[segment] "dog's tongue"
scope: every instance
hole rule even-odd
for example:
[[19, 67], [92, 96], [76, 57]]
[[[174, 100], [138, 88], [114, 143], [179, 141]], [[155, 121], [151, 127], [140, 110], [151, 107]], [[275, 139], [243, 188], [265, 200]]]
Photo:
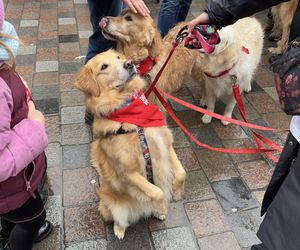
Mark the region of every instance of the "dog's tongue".
[[101, 29], [105, 28], [105, 27], [107, 24], [106, 18], [104, 16], [99, 23], [99, 25]]

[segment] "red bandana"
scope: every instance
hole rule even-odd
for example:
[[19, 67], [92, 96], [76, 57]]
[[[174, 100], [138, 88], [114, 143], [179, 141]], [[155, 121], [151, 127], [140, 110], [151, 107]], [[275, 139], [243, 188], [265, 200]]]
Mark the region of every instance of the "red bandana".
[[157, 58], [151, 59], [151, 57], [147, 57], [145, 60], [136, 65], [138, 72], [139, 75], [142, 76], [143, 76], [150, 71], [157, 62]]
[[110, 114], [107, 118], [114, 121], [130, 123], [136, 125], [140, 127], [157, 127], [165, 125], [164, 118], [160, 109], [159, 109], [153, 104], [147, 100], [144, 94], [141, 92], [137, 95], [132, 95], [132, 99], [130, 104]]

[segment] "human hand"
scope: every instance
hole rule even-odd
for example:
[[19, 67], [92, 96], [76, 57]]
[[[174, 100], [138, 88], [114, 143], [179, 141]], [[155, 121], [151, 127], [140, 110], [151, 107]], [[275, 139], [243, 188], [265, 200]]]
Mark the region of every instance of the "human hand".
[[192, 20], [188, 23], [188, 32], [191, 32], [194, 28], [196, 25], [201, 24], [208, 24], [210, 21], [207, 13], [205, 12], [203, 12], [203, 13], [199, 15], [199, 16]]
[[31, 101], [29, 101], [28, 104], [28, 114], [27, 118], [33, 120], [34, 120], [40, 123], [44, 126], [45, 126], [45, 120], [44, 116], [40, 111], [36, 110], [34, 103]]
[[147, 6], [145, 4], [143, 0], [123, 0], [124, 3], [128, 5], [128, 6], [134, 13], [138, 13], [144, 16], [149, 16], [150, 11], [149, 10]]

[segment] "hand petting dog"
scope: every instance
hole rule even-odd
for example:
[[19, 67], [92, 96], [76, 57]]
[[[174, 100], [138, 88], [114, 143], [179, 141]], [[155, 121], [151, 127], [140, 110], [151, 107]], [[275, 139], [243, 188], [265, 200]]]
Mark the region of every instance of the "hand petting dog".
[[124, 3], [128, 5], [128, 6], [134, 13], [138, 13], [144, 16], [149, 16], [150, 11], [146, 5], [143, 0], [123, 0]]

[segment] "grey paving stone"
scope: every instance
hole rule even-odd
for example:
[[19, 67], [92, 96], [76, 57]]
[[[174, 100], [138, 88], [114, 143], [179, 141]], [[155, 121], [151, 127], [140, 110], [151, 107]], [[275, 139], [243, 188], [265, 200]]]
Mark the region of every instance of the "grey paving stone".
[[70, 124], [62, 125], [62, 144], [64, 145], [81, 144], [88, 143], [91, 141], [91, 137], [90, 128], [89, 126], [83, 123], [79, 123], [81, 124]]
[[34, 27], [38, 26], [39, 22], [38, 20], [21, 20], [20, 25], [20, 27]]
[[48, 220], [55, 226], [61, 226], [62, 224], [62, 203], [61, 196], [59, 195], [55, 195], [53, 196], [49, 196], [47, 202], [45, 206], [46, 208], [47, 216], [47, 220]]
[[49, 167], [61, 167], [62, 163], [62, 149], [60, 144], [58, 143], [49, 143], [47, 149], [46, 147], [47, 165]]
[[82, 144], [84, 145], [79, 145], [63, 146], [63, 167], [64, 169], [68, 169], [84, 167], [90, 166], [89, 157], [89, 145], [87, 144]]
[[201, 250], [239, 250], [241, 249], [233, 233], [231, 232], [225, 232], [225, 233], [213, 235], [201, 238], [198, 239], [198, 243], [199, 245]]
[[198, 249], [197, 245], [195, 243], [191, 229], [187, 227], [179, 227], [177, 228], [176, 228], [164, 230], [153, 232], [152, 235], [155, 247], [156, 250], [194, 250]]
[[267, 92], [267, 93], [274, 101], [278, 102], [279, 100], [277, 92], [275, 87], [266, 87], [262, 89], [266, 92]]
[[213, 198], [216, 196], [215, 195], [203, 171], [199, 170], [200, 171], [194, 171], [188, 172], [187, 177], [185, 184], [185, 188], [184, 199], [190, 201], [194, 200], [205, 199]]
[[150, 234], [147, 226], [147, 222], [143, 220], [141, 220], [141, 221], [134, 225], [132, 225], [126, 230], [124, 239], [120, 240], [117, 239], [114, 234], [112, 224], [107, 225], [107, 235], [108, 245], [107, 249], [110, 250], [152, 250], [154, 249], [150, 239]]
[[74, 4], [87, 4], [87, 0], [74, 0]]
[[37, 48], [47, 48], [58, 47], [58, 39], [56, 38], [52, 39], [47, 39], [39, 40], [37, 44]]
[[91, 30], [79, 30], [78, 34], [79, 32], [79, 38], [83, 39], [87, 39], [93, 34]]
[[18, 55], [25, 55], [36, 54], [36, 45], [31, 44], [27, 46], [20, 46], [19, 50], [18, 51]]
[[74, 18], [59, 18], [58, 21], [59, 25], [65, 25], [76, 24], [76, 19]]
[[58, 61], [37, 61], [36, 64], [36, 72], [53, 72], [58, 71]]
[[230, 214], [225, 214], [225, 220], [226, 222], [234, 233], [236, 238], [238, 241], [241, 247], [249, 247], [253, 245], [254, 244], [259, 244], [260, 242], [256, 235], [257, 232], [260, 224], [261, 224], [262, 220], [260, 216], [260, 209], [256, 208], [257, 209], [254, 209], [243, 211], [238, 212]]
[[67, 43], [74, 42], [78, 42], [78, 35], [76, 34], [70, 34], [66, 35], [59, 35], [59, 43]]
[[[269, 126], [265, 120], [262, 119], [264, 118], [259, 118], [252, 120], [253, 119], [249, 120], [249, 123], [252, 123], [257, 125], [269, 127]], [[274, 132], [268, 131], [259, 131], [258, 133], [263, 136], [269, 139], [272, 138], [276, 138], [277, 136]], [[244, 129], [247, 135], [251, 138], [252, 138], [252, 136], [249, 130], [248, 129]]]
[[74, 12], [59, 12], [58, 14], [58, 18], [70, 18], [74, 17]]
[[34, 86], [34, 88], [32, 90], [32, 96], [34, 100], [39, 100], [55, 98], [59, 98], [59, 85], [54, 85], [50, 84], [52, 85], [42, 85]]
[[38, 34], [38, 28], [37, 26], [35, 27], [20, 27], [18, 31], [18, 36], [20, 37], [24, 36], [24, 37], [28, 36], [29, 33], [30, 35], [31, 36], [36, 37]]
[[52, 232], [49, 237], [39, 243], [38, 243], [33, 246], [33, 250], [60, 250], [62, 249], [61, 244], [61, 231], [60, 227], [56, 226], [58, 227], [54, 227]]
[[57, 8], [57, 4], [55, 3], [42, 3], [41, 5], [41, 9], [49, 10], [47, 9], [53, 9]]
[[77, 106], [73, 107], [65, 107], [61, 109], [61, 124], [66, 124], [79, 123], [83, 123], [84, 121], [85, 107], [83, 106]]
[[59, 72], [62, 73], [78, 73], [80, 69], [83, 65], [83, 63], [81, 62], [68, 62], [64, 63], [60, 63], [59, 68]]
[[254, 79], [251, 83], [251, 92], [255, 92], [262, 91], [264, 90], [262, 89], [261, 86], [260, 87]]
[[185, 133], [178, 127], [176, 128], [171, 128], [172, 133], [174, 138], [174, 142], [173, 144], [174, 148], [177, 148], [186, 147], [190, 146], [190, 142], [189, 141], [185, 135]]
[[[190, 131], [192, 135], [202, 143], [207, 144], [211, 146], [218, 147], [223, 147], [222, 143], [215, 131], [213, 129], [211, 125], [208, 124], [204, 125], [202, 124], [198, 127], [200, 128], [191, 128]], [[199, 147], [197, 144], [192, 141], [191, 143], [192, 147], [198, 149]]]
[[107, 248], [107, 241], [104, 239], [95, 239], [97, 240], [92, 240], [81, 242], [71, 244], [64, 249], [66, 250], [106, 250]]
[[255, 199], [251, 196], [251, 194], [244, 184], [242, 180], [239, 178], [232, 178], [232, 179], [220, 181], [212, 183], [212, 187], [222, 207], [225, 212], [231, 212], [233, 208], [234, 209], [238, 209], [238, 210], [256, 207], [260, 206], [259, 205]]
[[47, 115], [54, 114], [58, 114], [59, 112], [59, 102], [58, 98], [49, 98], [51, 99], [36, 100], [35, 102], [37, 109], [41, 111], [43, 113]]
[[62, 107], [69, 106], [84, 105], [84, 94], [80, 91], [76, 90], [74, 91], [67, 91], [61, 92], [61, 105]]
[[17, 64], [19, 65], [30, 64], [34, 64], [35, 62], [35, 54], [30, 54], [26, 55], [17, 55], [16, 60], [17, 60]]

